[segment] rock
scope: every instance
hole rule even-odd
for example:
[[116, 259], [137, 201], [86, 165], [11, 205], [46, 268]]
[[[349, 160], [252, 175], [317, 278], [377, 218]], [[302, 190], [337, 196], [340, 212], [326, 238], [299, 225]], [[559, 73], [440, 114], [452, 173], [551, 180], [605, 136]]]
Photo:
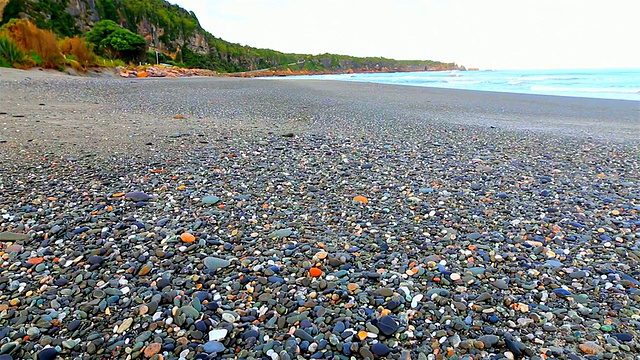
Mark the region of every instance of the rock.
[[13, 242], [20, 241], [25, 241], [30, 239], [30, 235], [11, 232], [1, 232], [0, 235], [0, 242], [7, 241]]
[[629, 342], [633, 341], [634, 336], [626, 333], [613, 333], [610, 335], [620, 341], [625, 342]]
[[224, 259], [213, 257], [206, 257], [203, 261], [204, 265], [209, 269], [211, 270], [215, 270], [229, 266], [231, 264], [230, 261]]
[[127, 318], [119, 325], [116, 331], [116, 333], [121, 334], [123, 333], [130, 328], [133, 323], [133, 318]]
[[228, 330], [224, 329], [213, 329], [215, 330], [211, 330], [208, 334], [210, 342], [211, 341], [217, 341], [225, 339], [228, 333]]
[[298, 329], [294, 332], [294, 336], [295, 336], [303, 340], [308, 340], [306, 341], [312, 342], [316, 340], [304, 330], [302, 329]]
[[378, 321], [376, 325], [379, 330], [384, 334], [388, 336], [392, 335], [393, 334], [398, 330], [399, 326], [397, 322], [390, 316], [382, 316]]
[[52, 360], [56, 358], [58, 354], [58, 351], [54, 348], [45, 348], [38, 353], [37, 359], [40, 360]]
[[216, 196], [210, 195], [211, 196], [206, 196], [201, 199], [201, 202], [204, 204], [210, 205], [214, 205], [220, 202], [221, 200], [220, 198]]
[[493, 286], [501, 290], [508, 290], [509, 288], [509, 286], [504, 280], [500, 279], [492, 283]]
[[125, 199], [130, 200], [136, 202], [146, 202], [152, 200], [153, 198], [149, 195], [139, 191], [133, 191], [125, 194]]
[[221, 343], [217, 341], [209, 341], [203, 345], [203, 349], [205, 353], [213, 354], [216, 353], [222, 352], [225, 350], [225, 346]]
[[378, 342], [378, 343], [373, 344], [370, 349], [372, 353], [376, 355], [377, 356], [387, 356], [391, 351], [387, 345], [383, 344]]
[[292, 235], [293, 233], [292, 229], [288, 228], [284, 228], [286, 229], [279, 229], [275, 231], [272, 233], [272, 237], [281, 238], [288, 237]]
[[144, 351], [144, 355], [146, 358], [150, 358], [159, 353], [162, 347], [163, 346], [159, 343], [152, 343], [148, 345], [147, 346]]
[[579, 349], [586, 354], [594, 355], [598, 355], [604, 351], [604, 349], [596, 343], [594, 342], [586, 342], [579, 345]]

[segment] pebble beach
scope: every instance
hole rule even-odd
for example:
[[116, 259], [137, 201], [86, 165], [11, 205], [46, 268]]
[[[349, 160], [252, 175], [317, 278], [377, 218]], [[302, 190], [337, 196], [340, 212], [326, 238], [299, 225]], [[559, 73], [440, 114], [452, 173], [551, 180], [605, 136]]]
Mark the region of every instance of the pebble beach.
[[586, 99], [307, 80], [214, 78], [149, 79], [79, 78], [41, 72], [0, 69], [0, 359], [281, 359], [456, 359], [640, 359], [640, 102]]

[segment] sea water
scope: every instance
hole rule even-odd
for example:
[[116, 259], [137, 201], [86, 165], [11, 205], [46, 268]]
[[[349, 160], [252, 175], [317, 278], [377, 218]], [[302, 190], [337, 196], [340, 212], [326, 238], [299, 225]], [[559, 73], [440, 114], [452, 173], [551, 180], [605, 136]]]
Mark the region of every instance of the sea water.
[[389, 84], [471, 90], [578, 97], [633, 100], [640, 101], [640, 68], [636, 69], [587, 69], [565, 70], [494, 70], [460, 71], [409, 72], [401, 73], [379, 73], [300, 76], [290, 78], [305, 78]]

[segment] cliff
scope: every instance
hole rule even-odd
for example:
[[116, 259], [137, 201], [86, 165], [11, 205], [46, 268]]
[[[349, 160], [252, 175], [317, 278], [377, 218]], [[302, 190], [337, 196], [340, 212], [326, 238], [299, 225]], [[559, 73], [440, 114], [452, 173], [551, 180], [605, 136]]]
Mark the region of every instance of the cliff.
[[268, 49], [259, 49], [228, 42], [215, 37], [202, 28], [195, 14], [163, 0], [0, 0], [0, 11], [2, 11], [2, 21], [6, 22], [13, 18], [28, 18], [40, 28], [52, 30], [60, 36], [70, 37], [90, 31], [95, 23], [102, 20], [112, 20], [124, 27], [143, 36], [147, 42], [150, 53], [150, 62], [155, 62], [155, 51], [161, 52], [160, 61], [189, 67], [211, 69], [221, 72], [243, 72], [261, 69], [316, 73], [324, 72], [369, 71], [412, 71], [461, 69], [455, 64], [432, 61], [400, 61], [382, 58], [359, 58], [339, 55], [325, 54], [315, 56], [304, 54], [288, 54]]

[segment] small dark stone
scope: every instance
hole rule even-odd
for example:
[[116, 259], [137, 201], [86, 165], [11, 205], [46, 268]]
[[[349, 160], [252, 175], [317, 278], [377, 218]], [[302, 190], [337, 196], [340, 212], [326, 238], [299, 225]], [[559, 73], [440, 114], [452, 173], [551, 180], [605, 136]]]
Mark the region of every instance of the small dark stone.
[[371, 346], [371, 352], [376, 355], [379, 356], [384, 356], [388, 355], [391, 351], [388, 346], [382, 343], [376, 343]]
[[390, 316], [384, 316], [379, 319], [377, 324], [376, 325], [383, 334], [389, 336], [393, 334], [398, 330], [399, 326], [397, 322]]
[[91, 256], [87, 259], [87, 263], [91, 264], [92, 265], [100, 264], [105, 260], [104, 257], [95, 255], [92, 256]]
[[40, 352], [37, 357], [38, 360], [52, 360], [56, 358], [58, 354], [58, 351], [54, 348], [47, 348], [40, 351]]
[[74, 331], [80, 326], [81, 322], [79, 319], [76, 319], [72, 321], [67, 325], [67, 329], [70, 331]]
[[628, 334], [624, 333], [612, 333], [611, 336], [616, 338], [618, 340], [624, 342], [629, 342], [633, 341], [633, 335]]

